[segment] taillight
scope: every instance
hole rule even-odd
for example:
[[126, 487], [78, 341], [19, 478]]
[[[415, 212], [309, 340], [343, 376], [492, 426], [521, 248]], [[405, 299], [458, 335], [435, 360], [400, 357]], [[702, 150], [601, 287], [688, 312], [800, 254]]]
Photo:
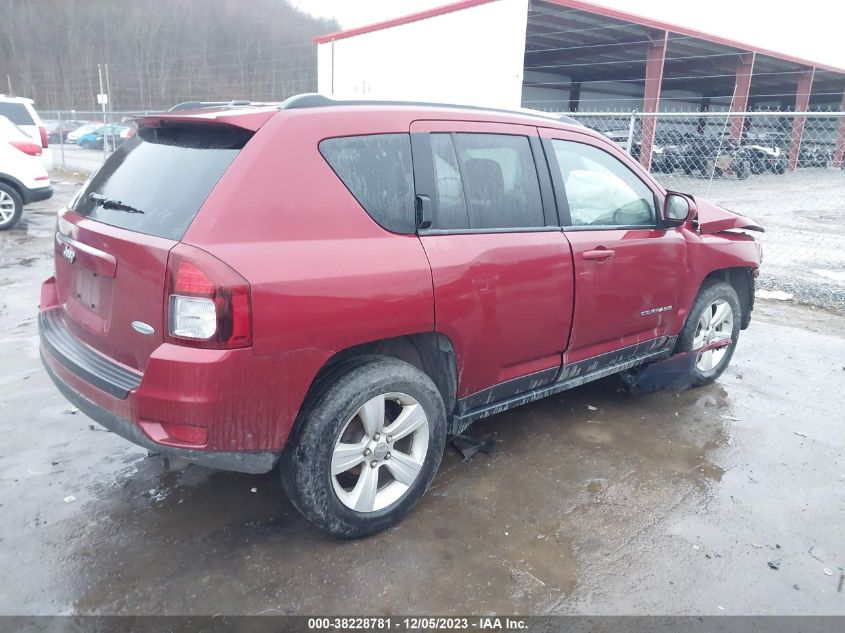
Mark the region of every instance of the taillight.
[[9, 144], [28, 155], [35, 156], [40, 156], [42, 153], [42, 147], [36, 143], [28, 141], [9, 141]]
[[251, 293], [248, 282], [228, 266], [207, 252], [185, 244], [178, 244], [169, 254], [167, 268], [167, 296], [165, 321], [167, 325], [167, 341], [175, 344], [214, 349], [228, 349], [248, 347], [252, 344]]
[[41, 126], [43, 127], [39, 127], [40, 134], [41, 140], [42, 148], [48, 148], [49, 145], [47, 133], [45, 127]]

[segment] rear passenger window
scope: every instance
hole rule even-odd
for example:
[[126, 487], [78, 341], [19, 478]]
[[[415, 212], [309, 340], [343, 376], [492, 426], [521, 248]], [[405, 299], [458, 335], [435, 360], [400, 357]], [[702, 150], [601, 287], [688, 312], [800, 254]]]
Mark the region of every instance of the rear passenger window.
[[318, 144], [322, 155], [350, 192], [370, 216], [385, 229], [400, 233], [415, 233], [414, 190], [410, 140], [409, 134], [381, 134], [327, 139]]
[[431, 140], [436, 184], [437, 210], [433, 229], [515, 229], [541, 227], [545, 226], [538, 179], [529, 140], [523, 136], [474, 133], [457, 133], [453, 134], [431, 134]]
[[434, 223], [434, 228], [441, 229], [465, 229], [470, 228], [469, 218], [465, 201], [462, 181], [455, 151], [450, 134], [430, 134], [435, 181], [436, 207], [436, 217]]

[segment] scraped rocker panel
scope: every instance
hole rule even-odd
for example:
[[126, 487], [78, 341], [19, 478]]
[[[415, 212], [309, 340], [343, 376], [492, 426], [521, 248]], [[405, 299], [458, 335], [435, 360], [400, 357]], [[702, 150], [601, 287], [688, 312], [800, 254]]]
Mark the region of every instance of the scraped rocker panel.
[[669, 356], [675, 344], [676, 337], [662, 337], [563, 366], [559, 373], [555, 370], [549, 370], [503, 383], [469, 396], [458, 401], [450, 430], [451, 434], [459, 434], [475, 421], [542, 398], [594, 381], [630, 368]]

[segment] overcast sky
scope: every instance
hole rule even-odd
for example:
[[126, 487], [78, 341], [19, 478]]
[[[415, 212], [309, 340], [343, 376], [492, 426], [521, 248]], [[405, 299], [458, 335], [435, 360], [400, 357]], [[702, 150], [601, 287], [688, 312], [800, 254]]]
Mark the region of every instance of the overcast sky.
[[[763, 0], [710, 0], [705, 3], [686, 0], [648, 0], [637, 2], [633, 8], [630, 0], [594, 0], [594, 3], [612, 7], [668, 22], [697, 29], [705, 32], [814, 61], [845, 68], [845, 4], [840, 0], [804, 0], [798, 3]], [[337, 19], [344, 28], [352, 28], [450, 3], [445, 0], [291, 0], [294, 5], [312, 14]]]

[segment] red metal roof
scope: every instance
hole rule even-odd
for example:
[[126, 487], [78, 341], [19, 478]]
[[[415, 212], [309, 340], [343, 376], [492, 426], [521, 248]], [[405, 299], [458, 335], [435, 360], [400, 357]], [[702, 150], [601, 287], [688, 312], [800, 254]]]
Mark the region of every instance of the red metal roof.
[[456, 2], [385, 21], [352, 29], [331, 33], [313, 38], [313, 42], [318, 44], [351, 37], [367, 33], [422, 20], [488, 3], [496, 0], [463, 0]]
[[[790, 62], [844, 74], [845, 69], [800, 58], [699, 31], [626, 12], [578, 0], [547, 0], [564, 7], [580, 10], [609, 18], [667, 31], [671, 33], [679, 34], [726, 46], [760, 54]], [[325, 43], [410, 23], [462, 10], [495, 1], [496, 0], [463, 0], [450, 4], [369, 25], [315, 37], [313, 41], [317, 44]]]

